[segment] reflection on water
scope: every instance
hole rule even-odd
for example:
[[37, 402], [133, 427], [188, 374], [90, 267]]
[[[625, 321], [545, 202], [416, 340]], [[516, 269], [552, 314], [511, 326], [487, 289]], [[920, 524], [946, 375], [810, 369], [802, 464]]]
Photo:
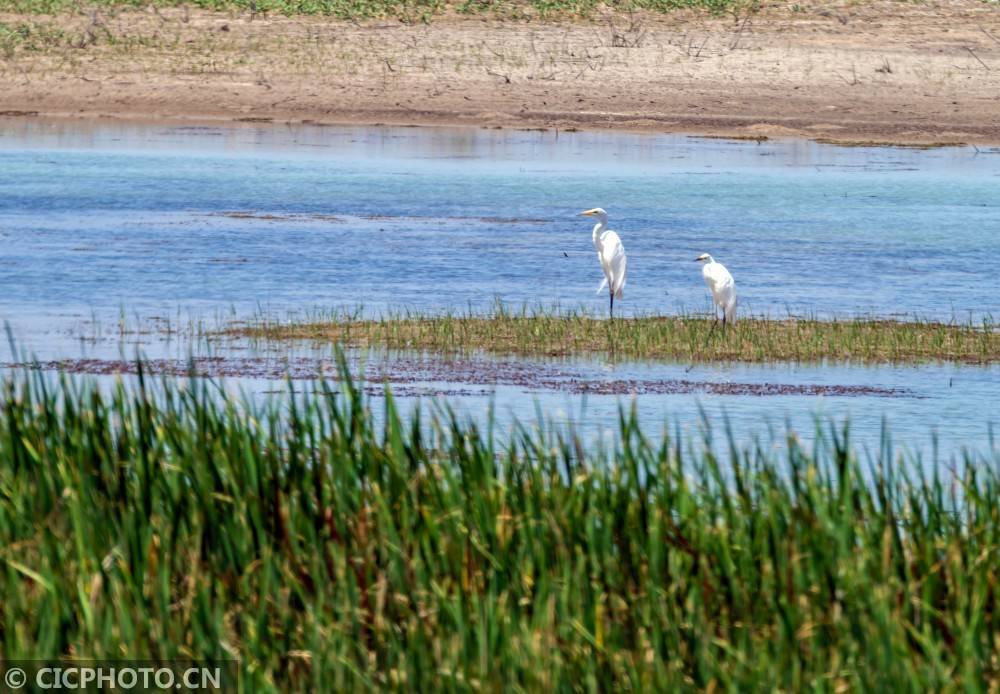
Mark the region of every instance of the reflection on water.
[[[587, 221], [574, 215], [597, 204], [608, 209], [631, 257], [623, 313], [642, 314], [708, 309], [695, 255], [709, 251], [735, 275], [743, 310], [781, 316], [790, 312], [820, 315], [877, 314], [965, 320], [996, 314], [1000, 280], [984, 269], [1000, 252], [999, 158], [997, 150], [840, 148], [806, 142], [735, 142], [674, 136], [393, 128], [164, 126], [4, 120], [0, 132], [0, 318], [9, 322], [18, 347], [44, 359], [131, 357], [138, 347], [151, 356], [183, 359], [224, 349], [180, 339], [168, 344], [164, 332], [202, 320], [217, 324], [264, 310], [280, 314], [362, 306], [366, 314], [402, 308], [430, 311], [483, 310], [497, 301], [605, 309]], [[990, 425], [998, 419], [998, 369], [926, 365], [920, 369], [714, 366], [685, 372], [687, 365], [607, 365], [583, 359], [570, 365], [585, 380], [801, 385], [805, 391], [767, 396], [709, 388], [639, 394], [640, 414], [655, 430], [666, 421], [697, 422], [701, 406], [714, 415], [726, 411], [742, 432], [753, 431], [763, 418], [809, 429], [813, 412], [853, 417], [855, 431], [877, 436], [883, 414], [911, 442], [928, 445], [935, 429], [946, 449], [986, 444]], [[474, 415], [495, 401], [498, 411], [533, 418], [536, 401], [555, 416], [592, 418], [595, 432], [626, 398], [619, 388], [585, 395], [515, 383], [442, 385], [434, 380], [412, 384], [408, 395], [465, 390], [461, 405]], [[858, 385], [898, 389], [899, 398], [857, 393], [845, 398], [808, 387]], [[150, 329], [147, 335], [116, 336], [115, 325], [139, 315]], [[272, 381], [241, 379], [255, 393], [274, 389]]]

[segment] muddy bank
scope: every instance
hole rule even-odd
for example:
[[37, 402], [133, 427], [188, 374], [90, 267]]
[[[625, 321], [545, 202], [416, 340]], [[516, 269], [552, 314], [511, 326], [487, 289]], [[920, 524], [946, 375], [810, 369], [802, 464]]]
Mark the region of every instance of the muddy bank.
[[31, 41], [10, 40], [0, 55], [0, 114], [5, 117], [64, 116], [273, 123], [455, 125], [501, 128], [605, 129], [702, 134], [743, 138], [796, 137], [853, 143], [1000, 143], [1000, 12], [993, 3], [969, 0], [940, 4], [877, 2], [765, 4], [758, 13], [715, 17], [693, 12], [573, 21], [503, 21], [488, 15], [436, 18], [429, 24], [404, 24], [396, 20], [350, 23], [315, 17], [256, 16], [169, 9], [87, 13], [58, 17], [0, 14], [0, 22], [15, 29], [27, 25]]
[[[530, 391], [554, 391], [567, 393], [604, 395], [693, 394], [764, 396], [800, 395], [811, 396], [913, 396], [908, 390], [865, 385], [797, 384], [762, 382], [725, 382], [688, 379], [618, 378], [611, 376], [597, 377], [567, 366], [535, 362], [476, 359], [449, 360], [397, 357], [389, 361], [354, 367], [364, 375], [366, 393], [382, 395], [384, 384], [389, 384], [397, 395], [430, 395], [465, 396], [490, 394], [483, 386], [514, 386]], [[156, 359], [143, 363], [143, 373], [157, 376], [311, 380], [320, 377], [337, 380], [337, 366], [331, 361], [305, 357], [278, 359], [262, 357], [205, 357], [189, 360]], [[26, 367], [77, 374], [108, 375], [138, 375], [140, 366], [134, 361], [98, 359], [68, 359], [30, 364], [1, 364], [3, 368]]]

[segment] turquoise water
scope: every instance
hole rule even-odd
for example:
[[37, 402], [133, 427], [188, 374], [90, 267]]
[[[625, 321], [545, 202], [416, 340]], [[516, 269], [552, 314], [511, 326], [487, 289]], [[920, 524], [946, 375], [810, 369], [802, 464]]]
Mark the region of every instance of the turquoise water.
[[[1000, 151], [959, 148], [928, 150], [841, 148], [802, 142], [731, 142], [674, 136], [424, 129], [175, 127], [4, 120], [0, 135], [0, 318], [8, 322], [19, 349], [46, 359], [117, 355], [138, 347], [112, 335], [120, 315], [214, 322], [264, 312], [282, 315], [362, 306], [369, 315], [388, 309], [455, 311], [486, 309], [496, 302], [604, 310], [606, 297], [594, 294], [601, 277], [591, 246], [589, 222], [575, 213], [597, 205], [607, 208], [631, 258], [622, 315], [709, 310], [695, 255], [709, 251], [735, 275], [742, 311], [772, 315], [869, 315], [971, 320], [998, 314], [1000, 282], [991, 268], [1000, 251]], [[896, 433], [927, 447], [935, 431], [944, 450], [989, 446], [989, 428], [1000, 419], [998, 368], [927, 366], [918, 369], [835, 367], [706, 367], [687, 373], [686, 366], [577, 362], [586, 376], [647, 374], [642, 378], [811, 383], [870, 382], [909, 390], [901, 397], [731, 396], [703, 394], [639, 395], [640, 414], [652, 425], [669, 421], [696, 424], [701, 409], [736, 420], [747, 436], [762, 419], [811, 429], [812, 416], [851, 417], [861, 435], [877, 436], [884, 415]], [[533, 416], [536, 402], [564, 419], [592, 419], [595, 432], [624, 398], [576, 395], [501, 384], [460, 399], [473, 416], [491, 403], [515, 416]], [[143, 336], [141, 350], [152, 355], [203, 349], [177, 340], [168, 349], [156, 333]], [[97, 325], [104, 325], [104, 338], [85, 342]], [[250, 389], [274, 388], [249, 378]]]

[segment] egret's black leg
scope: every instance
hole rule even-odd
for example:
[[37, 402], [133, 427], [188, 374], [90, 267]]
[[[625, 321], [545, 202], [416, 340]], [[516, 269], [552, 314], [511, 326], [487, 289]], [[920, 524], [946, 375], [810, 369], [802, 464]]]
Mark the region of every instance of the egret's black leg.
[[708, 335], [706, 339], [710, 339], [713, 333], [719, 322], [717, 311], [714, 311], [714, 320], [712, 326]]
[[614, 292], [612, 289], [609, 293], [610, 297], [610, 315], [613, 320], [613, 314], [614, 296]]

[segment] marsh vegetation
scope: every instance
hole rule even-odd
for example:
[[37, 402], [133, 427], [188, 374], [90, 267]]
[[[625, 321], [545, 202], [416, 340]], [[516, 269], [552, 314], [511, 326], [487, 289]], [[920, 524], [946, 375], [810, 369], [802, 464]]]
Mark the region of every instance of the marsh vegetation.
[[474, 351], [532, 356], [558, 356], [608, 354], [623, 359], [763, 362], [836, 360], [860, 363], [909, 363], [937, 361], [989, 364], [1000, 361], [1000, 331], [990, 318], [980, 323], [950, 323], [854, 318], [837, 320], [744, 318], [723, 330], [704, 316], [687, 315], [605, 319], [586, 312], [561, 312], [523, 309], [515, 312], [501, 306], [490, 314], [454, 314], [437, 316], [390, 314], [378, 319], [360, 319], [349, 314], [286, 322], [261, 319], [229, 329], [229, 334], [266, 340], [318, 340], [346, 345], [426, 350], [452, 353]]
[[334, 390], [320, 386], [256, 408], [218, 393], [210, 381], [137, 383], [99, 389], [91, 382], [20, 372], [7, 375], [0, 397], [0, 562], [0, 647], [7, 658], [238, 659], [247, 690], [332, 689], [642, 689], [713, 688], [802, 690], [810, 687], [930, 690], [996, 686], [999, 630], [1000, 465], [971, 453], [951, 466], [926, 467], [894, 456], [890, 442], [864, 455], [853, 449], [847, 427], [832, 427], [806, 448], [791, 433], [778, 450], [765, 442], [740, 446], [718, 431], [694, 442], [640, 431], [633, 412], [622, 410], [614, 446], [590, 450], [567, 429], [524, 427], [506, 436], [441, 411], [427, 417], [400, 412], [389, 395], [378, 418], [346, 372]]

